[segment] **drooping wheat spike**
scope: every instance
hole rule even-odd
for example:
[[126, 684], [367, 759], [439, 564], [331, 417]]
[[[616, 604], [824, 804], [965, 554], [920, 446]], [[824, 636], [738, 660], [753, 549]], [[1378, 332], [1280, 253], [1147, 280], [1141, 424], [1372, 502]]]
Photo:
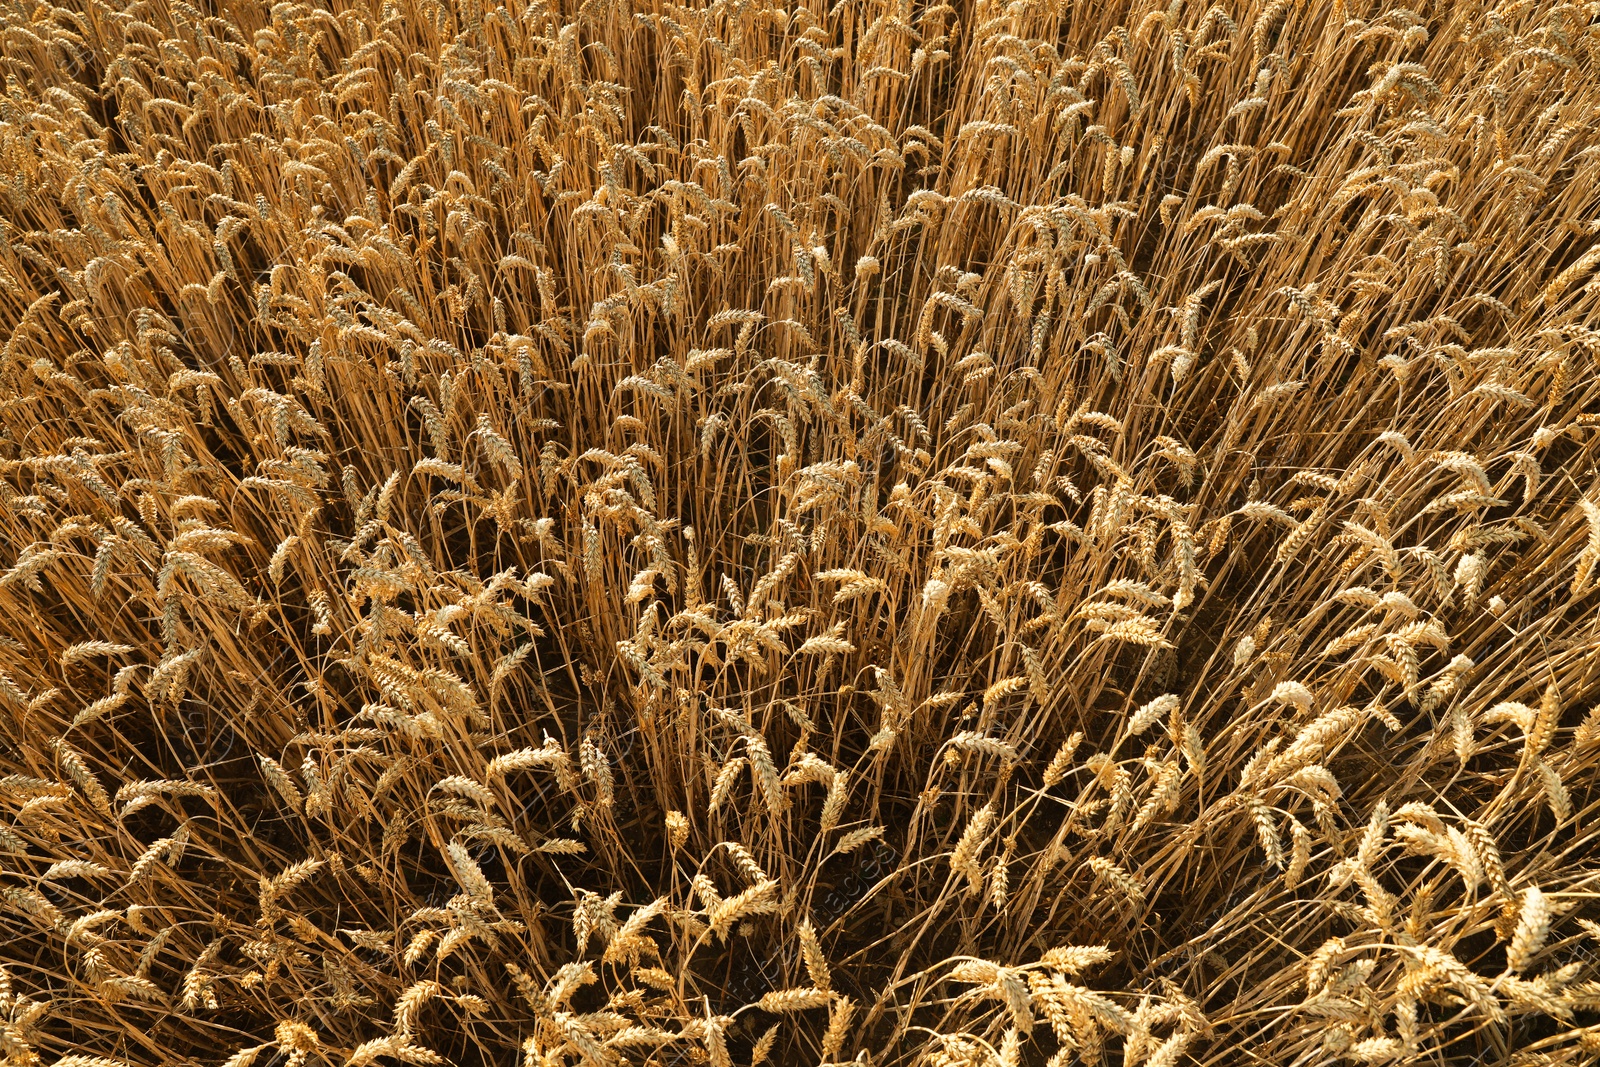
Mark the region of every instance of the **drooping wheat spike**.
[[852, 853], [871, 841], [881, 838], [885, 832], [885, 828], [881, 826], [870, 826], [860, 828], [841, 836], [833, 850], [834, 855], [843, 855]]
[[1507, 949], [1507, 970], [1512, 973], [1520, 973], [1528, 967], [1533, 956], [1541, 949], [1548, 934], [1551, 917], [1551, 910], [1547, 898], [1535, 887], [1530, 887], [1524, 893], [1522, 906], [1511, 942]]
[[850, 1035], [850, 1029], [856, 1010], [855, 1000], [847, 996], [836, 996], [830, 1004], [828, 1024], [821, 1041], [821, 1054], [825, 1062], [836, 1059]]
[[1090, 857], [1086, 862], [1096, 876], [1121, 894], [1132, 907], [1139, 908], [1144, 902], [1144, 890], [1137, 878], [1112, 861], [1103, 857]]
[[717, 775], [711, 791], [709, 810], [714, 814], [726, 799], [741, 770], [748, 764], [747, 757], [737, 757], [724, 764]]
[[759, 793], [768, 811], [774, 815], [779, 815], [788, 808], [788, 794], [783, 790], [778, 772], [766, 743], [758, 737], [746, 737], [746, 750], [759, 787]]
[[485, 903], [492, 902], [494, 894], [493, 887], [465, 847], [458, 842], [450, 841], [446, 847], [452, 870], [459, 882], [469, 895]]
[[950, 865], [953, 872], [967, 878], [970, 892], [975, 894], [981, 891], [983, 882], [982, 871], [978, 861], [978, 855], [986, 840], [989, 827], [994, 817], [993, 804], [986, 804], [971, 816], [950, 857]]
[[1043, 774], [1045, 787], [1055, 786], [1063, 779], [1077, 749], [1084, 739], [1081, 731], [1075, 731], [1058, 749], [1045, 768]]
[[667, 813], [665, 818], [669, 839], [674, 849], [682, 849], [687, 841], [690, 828], [687, 819], [681, 812], [673, 811]]
[[[779, 1025], [774, 1025], [766, 1030], [753, 1046], [750, 1061], [750, 1067], [758, 1067], [767, 1062], [778, 1035]], [[828, 1055], [825, 1050], [824, 1057]]]
[[801, 946], [803, 960], [808, 975], [814, 987], [824, 990], [831, 989], [831, 973], [824, 953], [814, 928], [809, 919], [802, 922], [796, 930]]
[[772, 1013], [783, 1013], [798, 1012], [824, 1006], [831, 1002], [831, 994], [821, 989], [801, 988], [781, 991], [775, 991], [764, 994], [759, 1002], [761, 1010]]
[[735, 923], [748, 917], [770, 913], [778, 908], [780, 903], [777, 897], [778, 883], [769, 880], [758, 883], [710, 907], [710, 930], [724, 940]]

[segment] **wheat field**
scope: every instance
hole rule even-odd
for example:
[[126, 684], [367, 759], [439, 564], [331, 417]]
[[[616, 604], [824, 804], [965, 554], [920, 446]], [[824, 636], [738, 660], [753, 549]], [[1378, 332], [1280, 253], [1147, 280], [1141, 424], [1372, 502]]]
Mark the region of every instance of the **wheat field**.
[[562, 1067], [1582, 1065], [1600, 1053], [1600, 7], [1535, 0], [1096, 0], [794, 0], [326, 0], [268, 5], [232, 0], [2, 0], [0, 50], [0, 1052], [4, 1067]]

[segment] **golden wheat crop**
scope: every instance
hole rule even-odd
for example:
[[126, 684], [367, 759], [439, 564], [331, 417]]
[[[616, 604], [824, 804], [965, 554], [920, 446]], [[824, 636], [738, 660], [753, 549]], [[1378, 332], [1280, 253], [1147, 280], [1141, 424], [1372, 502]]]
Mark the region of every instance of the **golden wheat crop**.
[[360, 1067], [389, 1064], [519, 1067], [942, 1067], [1591, 1063], [1600, 1041], [1600, 3], [1539, 0], [977, 0], [594, 0], [0, 1], [0, 1052], [4, 1067]]

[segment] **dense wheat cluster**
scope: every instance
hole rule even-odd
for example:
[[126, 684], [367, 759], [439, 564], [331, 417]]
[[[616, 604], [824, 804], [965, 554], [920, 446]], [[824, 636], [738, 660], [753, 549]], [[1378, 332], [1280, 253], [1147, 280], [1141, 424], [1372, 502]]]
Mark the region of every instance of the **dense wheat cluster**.
[[1600, 3], [1463, 0], [1316, 2], [779, 0], [350, 0], [262, 5], [241, 0], [5, 0], [0, 32], [0, 1052], [5, 1067], [486, 1065], [540, 1067], [942, 1067], [1586, 1063], [1600, 1045], [1600, 113]]

